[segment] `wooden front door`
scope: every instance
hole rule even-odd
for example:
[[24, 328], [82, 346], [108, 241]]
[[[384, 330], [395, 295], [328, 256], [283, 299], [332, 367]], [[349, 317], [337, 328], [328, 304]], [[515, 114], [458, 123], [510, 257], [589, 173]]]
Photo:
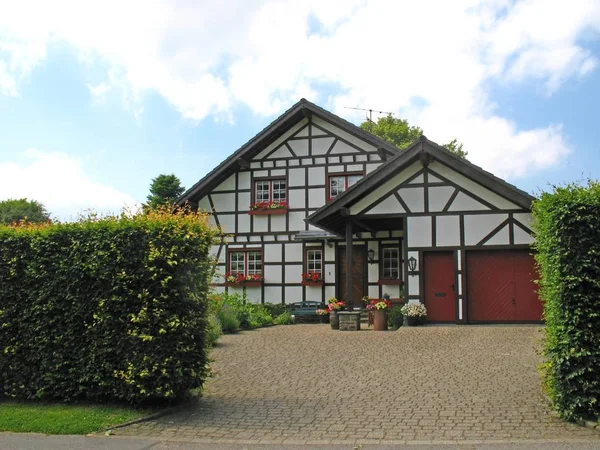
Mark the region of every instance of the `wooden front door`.
[[[353, 302], [355, 306], [360, 305], [361, 298], [366, 295], [367, 278], [366, 261], [366, 246], [353, 246], [353, 265], [352, 270]], [[346, 264], [346, 246], [340, 246], [338, 253], [338, 265], [339, 269], [338, 274], [338, 293], [339, 299], [345, 302], [347, 289], [346, 284], [347, 265]]]
[[423, 272], [424, 278], [424, 302], [427, 309], [427, 321], [432, 322], [455, 322], [457, 319], [456, 308], [455, 273], [455, 265], [453, 252], [426, 252], [423, 254], [424, 262]]

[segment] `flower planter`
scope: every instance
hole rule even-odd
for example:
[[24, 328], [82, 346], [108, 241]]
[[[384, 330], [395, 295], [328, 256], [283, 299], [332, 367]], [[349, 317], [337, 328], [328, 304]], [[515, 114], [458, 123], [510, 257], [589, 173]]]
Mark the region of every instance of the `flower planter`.
[[331, 311], [329, 316], [331, 328], [335, 330], [339, 330], [339, 317], [337, 311]]
[[407, 324], [410, 326], [418, 326], [423, 325], [425, 321], [425, 317], [408, 316], [406, 319], [407, 319]]
[[301, 282], [302, 286], [309, 286], [320, 287], [324, 285], [324, 281], [313, 281], [305, 280]]
[[249, 213], [251, 215], [282, 215], [287, 214], [288, 210], [287, 208], [274, 208], [272, 209], [268, 209], [250, 210]]
[[247, 287], [259, 287], [262, 285], [262, 281], [243, 281], [245, 282], [237, 283], [229, 282], [225, 282], [224, 285], [228, 287], [234, 287], [238, 288]]
[[373, 331], [385, 331], [388, 329], [387, 322], [387, 314], [386, 310], [382, 309], [383, 310], [373, 310]]
[[379, 279], [378, 282], [379, 285], [402, 285], [403, 283], [403, 281], [399, 279]]

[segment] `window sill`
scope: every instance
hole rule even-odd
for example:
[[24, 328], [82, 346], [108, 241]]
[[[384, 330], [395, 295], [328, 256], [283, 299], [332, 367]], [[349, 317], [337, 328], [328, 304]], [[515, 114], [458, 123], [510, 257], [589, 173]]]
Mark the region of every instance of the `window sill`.
[[259, 287], [262, 285], [263, 281], [246, 281], [239, 283], [226, 282], [225, 281], [224, 286], [231, 287], [239, 287], [237, 288], [246, 287]]
[[324, 281], [310, 281], [306, 280], [301, 282], [302, 286], [309, 286], [320, 287], [324, 285]]
[[288, 210], [287, 208], [279, 208], [275, 209], [251, 210], [249, 212], [250, 215], [283, 215], [287, 214]]
[[380, 279], [378, 282], [379, 285], [402, 285], [403, 283], [403, 281], [399, 279]]

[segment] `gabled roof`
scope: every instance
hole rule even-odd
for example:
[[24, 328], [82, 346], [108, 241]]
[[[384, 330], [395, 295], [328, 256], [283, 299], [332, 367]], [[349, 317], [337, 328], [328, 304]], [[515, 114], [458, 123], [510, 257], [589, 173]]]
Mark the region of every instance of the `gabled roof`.
[[482, 185], [501, 196], [524, 208], [529, 210], [534, 197], [477, 166], [465, 159], [459, 157], [422, 135], [419, 140], [415, 142], [355, 184], [349, 189], [310, 215], [306, 220], [310, 224], [331, 232], [339, 234], [343, 232], [346, 219], [343, 215], [349, 207], [384, 183], [414, 162], [424, 157], [429, 157], [446, 165], [468, 178]]
[[391, 155], [396, 155], [399, 150], [391, 144], [363, 130], [359, 127], [320, 107], [304, 99], [301, 99], [249, 141], [241, 147], [189, 189], [176, 201], [180, 205], [188, 201], [196, 201], [217, 186], [231, 175], [240, 169], [239, 160], [248, 161], [277, 139], [303, 118], [314, 115], [365, 141], [377, 148], [384, 150]]

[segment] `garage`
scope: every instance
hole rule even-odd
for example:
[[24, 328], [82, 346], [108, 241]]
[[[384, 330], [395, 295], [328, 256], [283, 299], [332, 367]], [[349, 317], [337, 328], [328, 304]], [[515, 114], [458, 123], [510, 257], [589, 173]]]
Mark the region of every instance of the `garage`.
[[534, 281], [536, 274], [533, 257], [528, 250], [498, 250], [494, 251], [467, 251], [467, 322], [472, 323], [517, 323], [540, 322], [542, 318], [542, 305], [537, 293], [537, 287]]

